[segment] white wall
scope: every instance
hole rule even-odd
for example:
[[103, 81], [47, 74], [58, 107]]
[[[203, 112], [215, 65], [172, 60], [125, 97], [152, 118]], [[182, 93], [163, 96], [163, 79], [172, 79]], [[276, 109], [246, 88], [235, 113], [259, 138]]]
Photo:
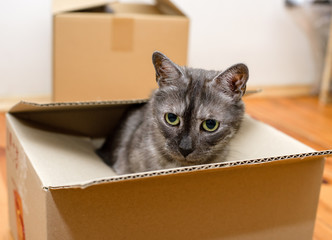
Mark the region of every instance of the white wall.
[[36, 0], [32, 1], [20, 0], [13, 1], [9, 0], [2, 0], [0, 3], [1, 14], [0, 12], [0, 98], [5, 97], [30, 96], [38, 96], [50, 94], [51, 90], [51, 28], [52, 24], [51, 7], [51, 1], [43, 0]]
[[[314, 82], [315, 71], [308, 41], [305, 35], [297, 26], [288, 12], [284, 9], [284, 0], [253, 0], [249, 1], [245, 0], [230, 1], [226, 0], [211, 0], [207, 1], [195, 0], [172, 0], [191, 18], [191, 26], [189, 52], [189, 66], [220, 70], [239, 62], [246, 63], [250, 69], [250, 85], [283, 85], [310, 84]], [[21, 0], [13, 1], [8, 0], [0, 2], [0, 57], [0, 98], [14, 96], [37, 96], [51, 94], [51, 62], [52, 58], [51, 37], [52, 20], [51, 13], [51, 0], [43, 0], [27, 1]]]
[[189, 56], [189, 65], [195, 67], [199, 67], [211, 69], [224, 69], [236, 63], [242, 62], [249, 65], [250, 75], [249, 85], [277, 85], [310, 84], [314, 82], [315, 72], [309, 42], [305, 35], [295, 23], [292, 18], [291, 14], [284, 8], [284, 0], [253, 0], [249, 1], [245, 0], [230, 1], [226, 0], [193, 1], [187, 0], [173, 0], [191, 19], [191, 26]]

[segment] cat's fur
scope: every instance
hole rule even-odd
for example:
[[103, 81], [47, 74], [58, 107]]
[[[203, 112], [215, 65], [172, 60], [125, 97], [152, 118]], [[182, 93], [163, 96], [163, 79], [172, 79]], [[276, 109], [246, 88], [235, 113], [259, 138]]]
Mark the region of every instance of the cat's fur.
[[[156, 72], [156, 76], [159, 87], [152, 95], [148, 103], [142, 107], [129, 112], [120, 129], [116, 134], [106, 140], [102, 148], [97, 151], [100, 156], [113, 167], [117, 174], [122, 174], [192, 165], [224, 161], [227, 155], [229, 142], [239, 128], [244, 114], [244, 105], [241, 98], [245, 91], [248, 74], [248, 68], [243, 64], [234, 65], [223, 72], [204, 70], [178, 66], [160, 52], [154, 52], [153, 57], [153, 62]], [[220, 122], [219, 128], [214, 132], [207, 132], [202, 129], [202, 122], [207, 119], [213, 119]], [[173, 113], [180, 117], [180, 125], [172, 126], [165, 121], [165, 113]]]

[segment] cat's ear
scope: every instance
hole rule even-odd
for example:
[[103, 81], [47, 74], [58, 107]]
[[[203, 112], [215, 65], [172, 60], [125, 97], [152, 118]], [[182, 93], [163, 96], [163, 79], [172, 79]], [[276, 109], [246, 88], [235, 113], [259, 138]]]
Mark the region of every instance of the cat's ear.
[[248, 67], [244, 64], [237, 64], [232, 66], [223, 72], [218, 75], [213, 79], [213, 83], [221, 87], [225, 93], [230, 95], [231, 97], [239, 99], [245, 94], [246, 88], [246, 84], [248, 80], [249, 76], [249, 72]]
[[172, 85], [176, 83], [173, 81], [175, 81], [183, 76], [183, 74], [179, 66], [174, 63], [167, 57], [163, 54], [160, 52], [156, 51], [153, 53], [152, 60], [155, 68], [156, 74], [156, 80], [159, 86], [159, 87]]

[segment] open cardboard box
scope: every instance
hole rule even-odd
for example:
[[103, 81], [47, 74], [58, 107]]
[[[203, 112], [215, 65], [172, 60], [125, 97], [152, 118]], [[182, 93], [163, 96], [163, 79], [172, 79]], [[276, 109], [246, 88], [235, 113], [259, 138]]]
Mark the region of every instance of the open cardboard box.
[[170, 0], [157, 0], [152, 4], [122, 3], [104, 0], [53, 0], [53, 10], [54, 14], [53, 43], [54, 60], [53, 65], [53, 100], [58, 101], [81, 101], [127, 99], [136, 99], [149, 97], [152, 90], [157, 87], [151, 57], [152, 53], [157, 50], [164, 53], [180, 65], [186, 65], [187, 60], [189, 20]]
[[226, 162], [117, 176], [94, 152], [95, 144], [91, 139], [102, 138], [113, 130], [125, 111], [133, 104], [144, 104], [144, 101], [127, 101], [125, 102], [101, 102], [38, 104], [23, 102], [13, 107], [7, 115], [7, 166], [10, 224], [15, 239], [175, 239], [312, 239], [324, 163], [324, 157], [332, 153], [332, 151], [316, 152], [299, 142], [267, 125], [246, 116], [238, 134], [232, 142], [231, 153]]

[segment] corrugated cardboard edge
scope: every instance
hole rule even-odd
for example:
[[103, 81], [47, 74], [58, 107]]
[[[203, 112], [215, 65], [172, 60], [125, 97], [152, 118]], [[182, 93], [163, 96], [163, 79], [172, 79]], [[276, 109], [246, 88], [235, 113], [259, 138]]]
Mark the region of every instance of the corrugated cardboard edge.
[[224, 162], [208, 164], [192, 166], [176, 168], [146, 172], [139, 173], [114, 176], [110, 178], [106, 179], [95, 180], [82, 184], [63, 186], [57, 186], [55, 187], [51, 186], [43, 187], [43, 190], [47, 191], [52, 190], [74, 188], [78, 188], [83, 189], [95, 185], [104, 183], [115, 182], [151, 177], [167, 175], [175, 174], [179, 174], [189, 172], [193, 172], [203, 170], [224, 168], [241, 166], [246, 165], [263, 164], [271, 162], [286, 160], [295, 159], [306, 159], [314, 157], [323, 157], [332, 156], [332, 150], [326, 150], [324, 151], [319, 151], [304, 153], [287, 155], [272, 157], [255, 159], [247, 160], [234, 161], [230, 162]]
[[35, 103], [24, 101], [22, 101], [13, 106], [8, 112], [11, 114], [19, 113], [23, 112], [42, 111], [48, 111], [51, 109], [60, 110], [67, 109], [65, 110], [74, 109], [87, 108], [99, 106], [123, 105], [136, 104], [145, 103], [149, 100], [147, 99], [140, 99], [136, 100], [121, 100], [109, 101], [77, 102], [66, 102], [44, 103]]

